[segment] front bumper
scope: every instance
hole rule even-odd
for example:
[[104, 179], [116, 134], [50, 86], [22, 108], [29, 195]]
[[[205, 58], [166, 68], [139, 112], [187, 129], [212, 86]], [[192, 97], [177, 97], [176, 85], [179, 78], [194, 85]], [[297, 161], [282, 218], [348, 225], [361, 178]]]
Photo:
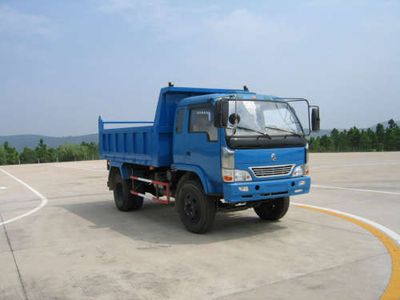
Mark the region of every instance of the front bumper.
[[[306, 176], [302, 176], [300, 177], [296, 177], [285, 179], [262, 181], [241, 182], [233, 183], [224, 183], [223, 187], [224, 199], [227, 202], [236, 203], [240, 202], [257, 201], [290, 196], [308, 193], [310, 189], [311, 181], [310, 177]], [[243, 191], [239, 190], [239, 187], [248, 187], [248, 191]]]

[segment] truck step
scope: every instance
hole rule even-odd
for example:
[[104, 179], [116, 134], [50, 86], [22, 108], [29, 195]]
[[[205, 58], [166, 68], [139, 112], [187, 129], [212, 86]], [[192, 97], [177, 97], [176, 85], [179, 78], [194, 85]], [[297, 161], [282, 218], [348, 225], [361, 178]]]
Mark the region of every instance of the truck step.
[[[131, 176], [132, 184], [133, 188], [130, 192], [131, 194], [145, 198], [160, 203], [169, 205], [171, 201], [170, 184], [166, 182], [163, 182], [135, 176]], [[135, 186], [134, 181], [139, 181], [148, 183], [153, 184], [158, 190], [158, 187], [163, 187], [163, 194], [161, 197], [157, 195], [157, 196], [154, 195], [149, 193], [145, 194], [135, 191]]]

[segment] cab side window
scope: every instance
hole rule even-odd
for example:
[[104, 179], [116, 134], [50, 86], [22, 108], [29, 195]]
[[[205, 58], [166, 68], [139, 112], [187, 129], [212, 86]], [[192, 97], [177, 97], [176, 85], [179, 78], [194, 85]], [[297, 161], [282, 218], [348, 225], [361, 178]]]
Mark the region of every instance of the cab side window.
[[183, 132], [184, 114], [184, 109], [180, 109], [177, 111], [176, 122], [176, 127], [175, 129], [177, 134], [179, 134]]
[[198, 133], [203, 132], [207, 133], [209, 141], [218, 141], [217, 133], [217, 129], [214, 125], [214, 110], [212, 105], [194, 107], [190, 109], [190, 114], [189, 133]]

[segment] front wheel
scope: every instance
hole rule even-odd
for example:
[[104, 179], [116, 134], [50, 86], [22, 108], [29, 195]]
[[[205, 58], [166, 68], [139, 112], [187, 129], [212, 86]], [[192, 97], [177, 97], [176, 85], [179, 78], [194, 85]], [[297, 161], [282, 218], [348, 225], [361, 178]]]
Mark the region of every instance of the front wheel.
[[285, 198], [280, 198], [269, 200], [260, 204], [260, 205], [254, 207], [254, 209], [256, 213], [261, 219], [266, 220], [272, 220], [272, 221], [280, 219], [287, 213], [289, 207], [289, 203], [290, 203], [289, 197], [283, 197]]
[[188, 180], [179, 185], [176, 200], [176, 208], [182, 222], [188, 231], [195, 233], [204, 233], [211, 229], [214, 222], [216, 210], [216, 205], [215, 201], [205, 195], [202, 187], [196, 180]]

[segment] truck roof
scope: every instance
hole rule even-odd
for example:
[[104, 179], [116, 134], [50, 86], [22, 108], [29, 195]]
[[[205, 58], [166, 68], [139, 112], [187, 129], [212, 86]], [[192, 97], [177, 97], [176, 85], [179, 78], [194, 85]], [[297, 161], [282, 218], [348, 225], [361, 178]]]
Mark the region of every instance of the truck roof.
[[215, 101], [219, 98], [226, 96], [236, 94], [239, 100], [275, 100], [280, 98], [270, 95], [262, 95], [250, 92], [240, 91], [234, 91], [236, 92], [226, 93], [222, 93], [208, 94], [199, 96], [195, 96], [189, 97], [184, 99], [178, 103], [178, 106], [183, 106], [187, 105], [207, 102], [207, 100], [214, 101]]
[[241, 93], [246, 93], [246, 91], [237, 89], [220, 89], [206, 88], [186, 87], [177, 87], [171, 86], [173, 87], [165, 87], [161, 89], [160, 94], [169, 93], [183, 93], [204, 94], [216, 94], [220, 93], [220, 94]]

